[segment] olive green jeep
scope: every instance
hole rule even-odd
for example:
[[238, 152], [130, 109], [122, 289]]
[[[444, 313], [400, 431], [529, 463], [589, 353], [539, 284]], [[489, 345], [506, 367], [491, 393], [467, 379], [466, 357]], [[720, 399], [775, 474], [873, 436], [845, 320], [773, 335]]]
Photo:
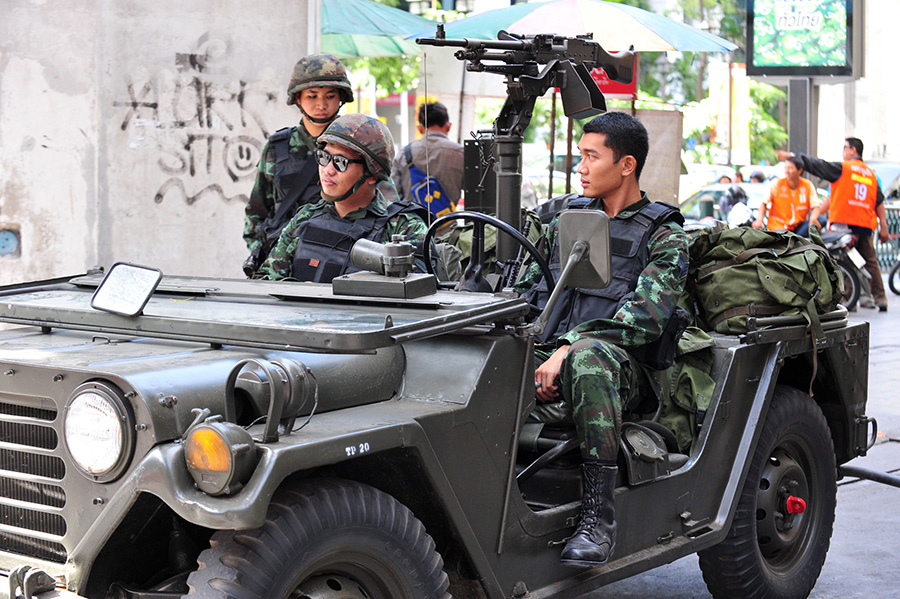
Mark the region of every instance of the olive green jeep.
[[[521, 135], [538, 95], [560, 86], [567, 115], [581, 117], [603, 110], [602, 97], [587, 73], [600, 64], [613, 79], [625, 77], [631, 54], [610, 56], [591, 41], [550, 36], [507, 37], [492, 44], [436, 39], [482, 70], [482, 60], [501, 60], [491, 71], [507, 74], [510, 93], [491, 142], [497, 178], [497, 219], [474, 213], [473, 252], [466, 275], [455, 289], [396, 265], [412, 263], [404, 241], [353, 250], [360, 265], [371, 267], [325, 285], [170, 276], [124, 263], [102, 272], [0, 288], [0, 400], [0, 575], [0, 597], [122, 599], [341, 599], [570, 598], [696, 552], [715, 598], [806, 597], [817, 579], [830, 543], [840, 465], [867, 452], [877, 427], [866, 415], [869, 324], [848, 321], [844, 310], [821, 315], [823, 333], [813, 338], [805, 321], [781, 317], [751, 320], [743, 335], [712, 334], [706, 361], [712, 382], [707, 400], [693, 409], [688, 443], [676, 443], [652, 407], [623, 429], [616, 507], [619, 537], [610, 561], [600, 568], [574, 569], [560, 564], [560, 548], [577, 524], [581, 495], [581, 473], [574, 429], [565, 419], [534, 418], [534, 338], [544, 321], [531, 322], [528, 302], [505, 285], [486, 285], [481, 274], [485, 224], [498, 228], [497, 263], [514, 264], [518, 243], [541, 264], [541, 253], [520, 234]], [[565, 266], [556, 286], [602, 287], [610, 275], [603, 213], [582, 210], [559, 221]]]

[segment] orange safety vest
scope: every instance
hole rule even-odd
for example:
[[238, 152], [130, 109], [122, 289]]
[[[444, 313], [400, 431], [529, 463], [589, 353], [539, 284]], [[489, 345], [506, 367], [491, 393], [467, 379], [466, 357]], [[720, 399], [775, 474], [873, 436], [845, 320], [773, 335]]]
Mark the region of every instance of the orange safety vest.
[[811, 207], [811, 199], [816, 193], [813, 184], [808, 180], [801, 178], [797, 189], [791, 189], [786, 178], [779, 178], [772, 188], [768, 203], [767, 226], [768, 230], [793, 230], [806, 219]]
[[874, 230], [877, 225], [876, 206], [878, 186], [876, 173], [861, 160], [855, 159], [842, 163], [842, 175], [831, 187], [831, 201], [829, 219], [829, 223], [839, 223], [863, 227]]

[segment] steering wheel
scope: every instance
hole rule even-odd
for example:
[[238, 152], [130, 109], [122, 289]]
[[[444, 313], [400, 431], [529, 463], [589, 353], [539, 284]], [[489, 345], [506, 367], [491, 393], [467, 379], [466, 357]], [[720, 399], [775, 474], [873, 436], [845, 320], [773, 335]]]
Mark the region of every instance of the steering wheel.
[[485, 245], [484, 226], [488, 224], [514, 238], [522, 248], [528, 252], [538, 265], [547, 284], [548, 292], [552, 294], [555, 284], [552, 273], [546, 260], [535, 246], [529, 240], [513, 227], [495, 217], [478, 212], [472, 212], [461, 211], [451, 213], [438, 218], [430, 225], [426, 233], [423, 244], [423, 256], [428, 273], [434, 274], [432, 263], [431, 248], [436, 231], [451, 221], [458, 219], [474, 222], [474, 226], [470, 261], [457, 289], [465, 291], [494, 291], [482, 276], [484, 264]]

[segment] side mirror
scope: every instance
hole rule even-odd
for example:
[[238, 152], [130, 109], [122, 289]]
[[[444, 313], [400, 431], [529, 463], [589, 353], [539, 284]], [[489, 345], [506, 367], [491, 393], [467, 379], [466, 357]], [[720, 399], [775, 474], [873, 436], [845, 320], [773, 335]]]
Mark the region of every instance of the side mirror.
[[594, 210], [566, 210], [561, 213], [558, 224], [560, 239], [560, 260], [565, 260], [571, 255], [574, 248], [580, 242], [587, 246], [586, 251], [573, 266], [566, 281], [560, 280], [558, 284], [573, 287], [596, 289], [606, 288], [610, 283], [612, 277], [610, 256], [609, 217], [605, 212]]
[[158, 269], [121, 262], [113, 265], [107, 273], [91, 299], [91, 307], [100, 310], [127, 316], [134, 316], [140, 314], [162, 279], [162, 272]]
[[562, 270], [556, 285], [541, 314], [532, 326], [535, 336], [543, 333], [553, 309], [565, 287], [575, 287], [591, 289], [602, 289], [610, 284], [612, 276], [611, 267], [609, 229], [609, 217], [604, 211], [576, 209], [563, 211], [560, 215], [558, 225], [559, 231], [560, 258]]

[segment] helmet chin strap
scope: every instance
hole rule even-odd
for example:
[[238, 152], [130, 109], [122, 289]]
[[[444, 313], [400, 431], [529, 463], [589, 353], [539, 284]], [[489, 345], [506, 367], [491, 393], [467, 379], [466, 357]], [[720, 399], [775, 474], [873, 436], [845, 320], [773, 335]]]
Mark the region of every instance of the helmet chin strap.
[[364, 171], [362, 175], [350, 189], [340, 196], [332, 196], [322, 191], [320, 196], [327, 201], [337, 203], [346, 200], [357, 192], [371, 175]]
[[328, 124], [334, 121], [338, 116], [340, 109], [344, 103], [342, 102], [338, 109], [331, 117], [319, 118], [313, 117], [306, 112], [298, 101], [297, 105], [305, 119], [308, 119], [314, 123], [319, 124]]

